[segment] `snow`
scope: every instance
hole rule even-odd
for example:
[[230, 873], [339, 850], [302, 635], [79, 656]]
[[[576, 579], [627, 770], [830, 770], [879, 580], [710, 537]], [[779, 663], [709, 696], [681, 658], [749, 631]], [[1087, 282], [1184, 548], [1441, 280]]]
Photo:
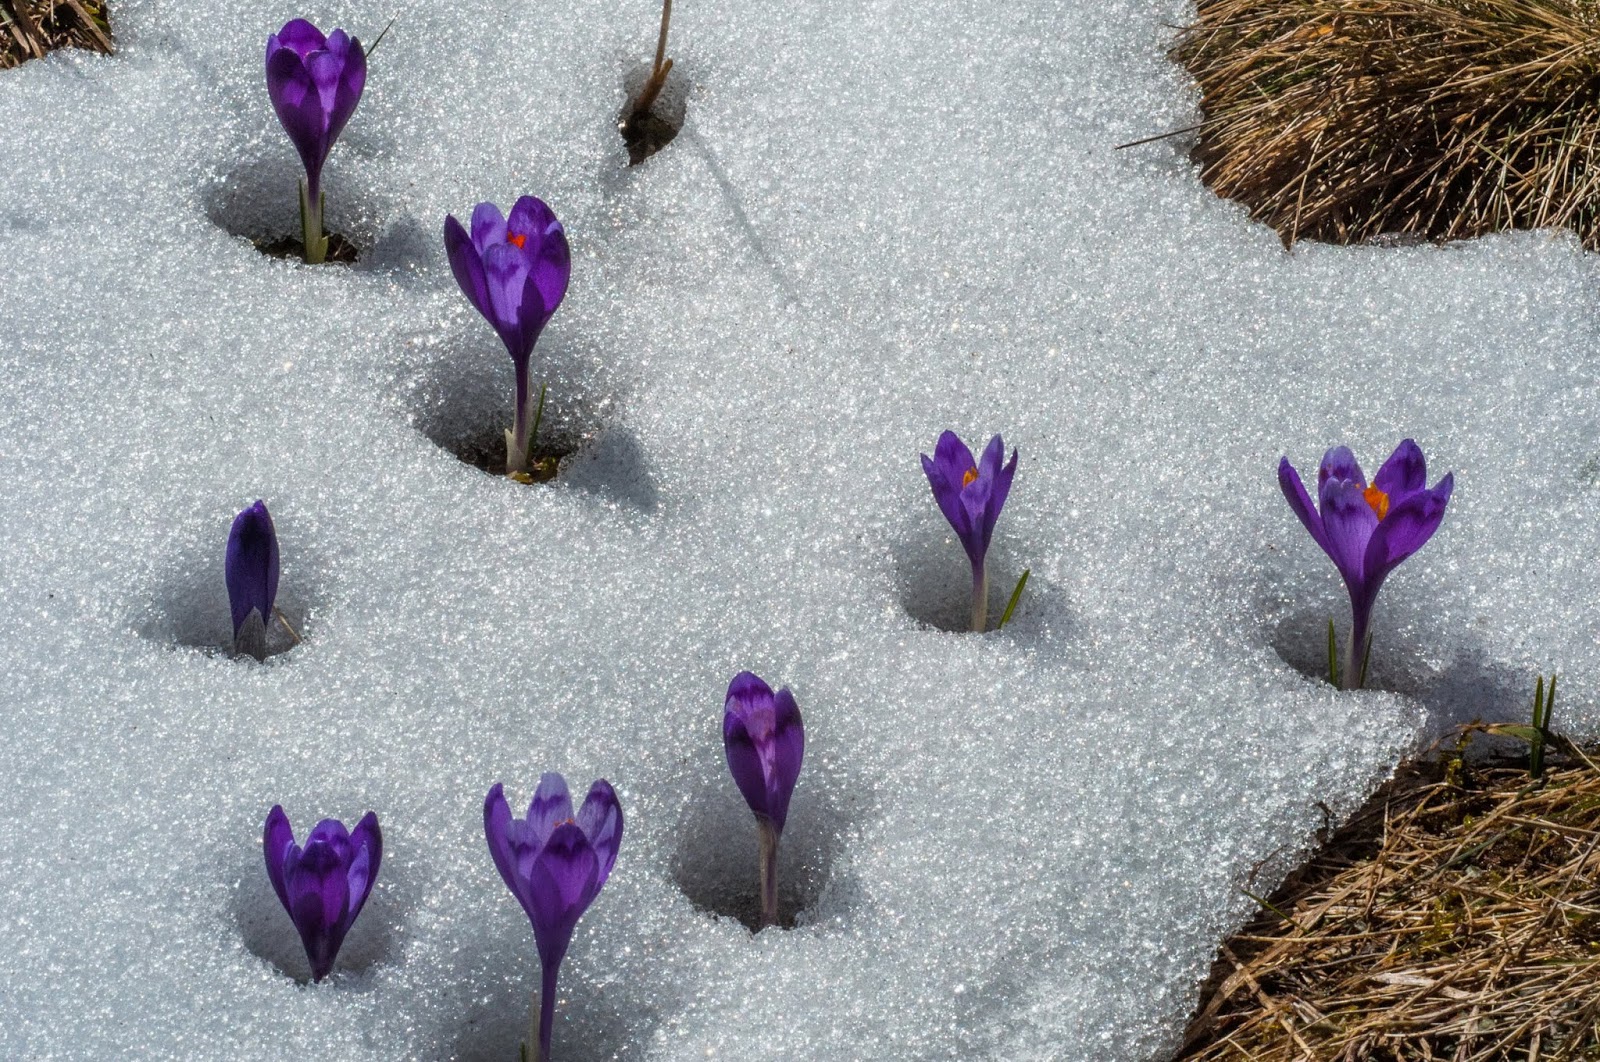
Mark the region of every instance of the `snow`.
[[[628, 818], [617, 870], [581, 924], [563, 971], [556, 1058], [1159, 1059], [1176, 1047], [1218, 942], [1314, 841], [1409, 754], [1466, 718], [1522, 716], [1536, 671], [1562, 672], [1557, 725], [1594, 737], [1599, 478], [1593, 263], [1567, 235], [1524, 232], [1445, 247], [1294, 249], [1201, 186], [1180, 139], [1117, 151], [1115, 145], [1194, 122], [1192, 87], [1162, 53], [1184, 4], [815, 0], [805, 5], [679, 4], [670, 51], [689, 86], [684, 132], [633, 170], [614, 127], [624, 79], [653, 48], [656, 10], [572, 0], [535, 5], [124, 0], [112, 10], [119, 55], [57, 54], [0, 75], [0, 298], [0, 820], [0, 1057], [513, 1059], [538, 973], [529, 928], [483, 846], [481, 798], [495, 780], [525, 801], [543, 770], [614, 782]], [[553, 487], [527, 487], [483, 475], [448, 449], [509, 423], [510, 361], [453, 284], [438, 235], [444, 214], [540, 195], [565, 222], [576, 258], [570, 294], [534, 354], [555, 430], [583, 443]], [[1277, 494], [1278, 455], [1308, 471], [1328, 445], [1348, 441], [1370, 471], [1406, 435], [1458, 483], [1441, 533], [1390, 579], [1378, 604], [1374, 691], [1340, 694], [1314, 679], [1327, 616], [1346, 617], [1338, 576]], [[260, 255], [246, 239], [294, 229], [296, 160], [267, 103], [260, 65], [265, 36], [296, 14], [370, 40], [393, 17], [362, 103], [325, 170], [329, 225], [366, 248], [356, 266], [310, 268]], [[752, 934], [732, 916], [755, 888], [755, 831], [724, 769], [718, 729], [727, 679], [744, 667], [794, 691], [806, 718], [808, 754], [783, 844], [796, 928]], [[382, 875], [331, 980], [314, 987], [261, 867], [260, 823], [278, 802], [298, 828], [376, 810], [387, 840]], [[1028, 566], [1034, 578], [1011, 626], [981, 637], [955, 633], [966, 566], [917, 465], [946, 426], [977, 442], [999, 431], [1022, 455], [991, 563], [998, 595]], [[229, 658], [221, 554], [232, 514], [262, 497], [283, 543], [282, 601], [306, 642], [261, 664]]]

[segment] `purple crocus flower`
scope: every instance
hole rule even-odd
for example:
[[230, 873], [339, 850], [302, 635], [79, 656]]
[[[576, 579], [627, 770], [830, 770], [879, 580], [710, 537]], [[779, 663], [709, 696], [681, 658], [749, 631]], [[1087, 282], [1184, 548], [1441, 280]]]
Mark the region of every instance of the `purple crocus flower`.
[[1352, 689], [1362, 683], [1372, 612], [1378, 592], [1388, 574], [1425, 544], [1440, 525], [1453, 488], [1453, 473], [1446, 474], [1433, 488], [1427, 488], [1425, 456], [1413, 440], [1405, 438], [1384, 463], [1369, 486], [1351, 450], [1342, 446], [1326, 451], [1318, 472], [1318, 503], [1315, 507], [1300, 477], [1284, 456], [1280, 461], [1278, 476], [1283, 495], [1313, 538], [1333, 560], [1346, 585], [1352, 606], [1352, 626], [1344, 670], [1344, 684]]
[[997, 434], [991, 439], [979, 460], [975, 461], [970, 450], [953, 431], [944, 431], [938, 440], [934, 457], [921, 455], [922, 464], [938, 505], [956, 533], [971, 563], [973, 578], [972, 630], [982, 632], [987, 626], [987, 583], [985, 561], [997, 519], [1009, 493], [1017, 464], [1017, 451], [1013, 449], [1010, 460], [1002, 466], [1004, 451], [1002, 437]]
[[265, 821], [263, 844], [267, 873], [274, 889], [299, 934], [311, 966], [313, 981], [320, 981], [330, 973], [342, 943], [366, 901], [378, 875], [382, 852], [382, 839], [376, 815], [369, 811], [351, 832], [339, 820], [323, 819], [312, 829], [303, 848], [296, 844], [290, 823], [281, 806], [274, 806]]
[[795, 699], [786, 687], [775, 693], [762, 679], [747, 671], [734, 676], [727, 691], [723, 728], [726, 759], [736, 784], [756, 818], [760, 848], [761, 927], [777, 922], [777, 860], [779, 843], [804, 753], [803, 723]]
[[267, 39], [265, 67], [268, 92], [278, 117], [301, 158], [306, 176], [301, 188], [302, 219], [305, 238], [305, 259], [309, 264], [323, 261], [328, 244], [322, 233], [323, 199], [319, 180], [329, 152], [357, 106], [365, 84], [367, 69], [366, 55], [359, 41], [338, 28], [327, 36], [305, 19], [294, 19]]
[[500, 782], [491, 787], [484, 804], [484, 827], [489, 850], [500, 874], [531, 920], [542, 969], [540, 1007], [529, 1043], [538, 1043], [538, 1062], [549, 1062], [558, 972], [578, 920], [600, 892], [616, 862], [623, 829], [623, 815], [614, 790], [605, 779], [595, 781], [575, 816], [566, 781], [559, 773], [543, 774], [524, 819], [512, 819]]
[[564, 297], [571, 272], [570, 250], [562, 226], [546, 203], [529, 195], [518, 199], [506, 217], [494, 203], [479, 203], [473, 211], [470, 236], [453, 215], [445, 217], [444, 242], [454, 276], [466, 297], [498, 333], [513, 361], [515, 372], [515, 416], [513, 429], [507, 432], [507, 471], [527, 472], [532, 438], [528, 415], [530, 401], [529, 362], [534, 345]]
[[[224, 575], [230, 602], [236, 646], [260, 659], [264, 656], [266, 625], [272, 617], [279, 581], [279, 548], [272, 520], [263, 501], [259, 499], [234, 518], [226, 546]], [[259, 624], [251, 622], [253, 616], [259, 618]]]

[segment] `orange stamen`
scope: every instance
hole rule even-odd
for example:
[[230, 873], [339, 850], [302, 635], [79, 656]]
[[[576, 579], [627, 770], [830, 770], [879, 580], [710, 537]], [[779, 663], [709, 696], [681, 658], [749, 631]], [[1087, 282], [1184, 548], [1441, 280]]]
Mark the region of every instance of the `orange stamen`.
[[524, 248], [526, 240], [526, 235], [522, 234], [508, 234], [507, 239], [508, 243], [512, 244], [520, 249]]
[[976, 468], [973, 468], [966, 471], [963, 476], [962, 484], [963, 488], [975, 481], [978, 475]]
[[1374, 486], [1370, 486], [1364, 489], [1364, 499], [1375, 513], [1380, 521], [1386, 517], [1389, 509], [1389, 495]]

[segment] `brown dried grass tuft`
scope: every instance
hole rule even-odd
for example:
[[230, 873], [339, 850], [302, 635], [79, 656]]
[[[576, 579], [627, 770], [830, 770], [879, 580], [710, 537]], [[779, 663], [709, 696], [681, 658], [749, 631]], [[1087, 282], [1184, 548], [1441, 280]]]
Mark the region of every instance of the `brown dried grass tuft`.
[[1468, 767], [1459, 758], [1411, 770], [1390, 784], [1264, 905], [1262, 915], [1224, 944], [1178, 1059], [1271, 1062], [1419, 1062], [1423, 1060], [1549, 1062], [1600, 1059], [1600, 771], [1588, 760], [1547, 771], [1542, 783], [1531, 783], [1525, 767]]
[[78, 47], [110, 54], [114, 47], [107, 17], [105, 0], [0, 0], [0, 70], [7, 69], [61, 47]]
[[1349, 243], [1391, 233], [1442, 241], [1511, 228], [1570, 226], [1588, 248], [1600, 247], [1600, 176], [1594, 151], [1600, 124], [1600, 4], [1593, 0], [1197, 0], [1197, 21], [1183, 32], [1171, 52], [1200, 83], [1204, 118], [1193, 154], [1209, 187], [1248, 206], [1252, 216], [1273, 226], [1288, 244], [1301, 237]]

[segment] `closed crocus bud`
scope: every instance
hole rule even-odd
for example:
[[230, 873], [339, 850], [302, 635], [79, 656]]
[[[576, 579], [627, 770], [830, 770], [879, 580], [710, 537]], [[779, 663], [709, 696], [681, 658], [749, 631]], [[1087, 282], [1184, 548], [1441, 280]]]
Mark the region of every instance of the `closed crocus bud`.
[[311, 966], [313, 980], [320, 981], [331, 972], [341, 945], [367, 899], [378, 874], [382, 852], [382, 839], [376, 815], [369, 811], [351, 832], [340, 821], [331, 819], [321, 821], [312, 829], [303, 848], [296, 844], [290, 822], [280, 805], [270, 811], [264, 827], [263, 844], [267, 873], [275, 891], [298, 932]]
[[559, 773], [545, 773], [523, 818], [513, 818], [499, 782], [488, 793], [483, 807], [486, 842], [501, 876], [530, 919], [542, 970], [539, 1005], [528, 1043], [537, 1045], [539, 1062], [549, 1062], [558, 975], [578, 920], [601, 891], [617, 860], [623, 828], [621, 806], [611, 785], [603, 779], [595, 781], [575, 815], [565, 779]]
[[726, 695], [723, 730], [726, 759], [734, 781], [756, 818], [760, 848], [761, 926], [777, 922], [777, 855], [782, 832], [804, 754], [804, 729], [795, 699], [787, 688], [774, 692], [762, 679], [749, 672], [741, 672], [731, 682]]
[[993, 436], [978, 461], [954, 432], [944, 431], [938, 440], [933, 459], [921, 454], [922, 465], [937, 503], [963, 546], [972, 568], [973, 582], [972, 630], [981, 632], [987, 627], [987, 592], [986, 557], [998, 517], [1009, 493], [1017, 464], [1017, 452], [1013, 449], [1009, 462], [1003, 463], [1004, 447], [1001, 435]]
[[515, 377], [514, 425], [507, 433], [507, 471], [526, 472], [533, 439], [529, 411], [532, 395], [529, 364], [534, 345], [564, 297], [571, 274], [570, 250], [561, 224], [546, 203], [529, 195], [518, 199], [506, 217], [494, 203], [479, 203], [472, 212], [470, 233], [451, 215], [444, 222], [444, 243], [453, 274], [465, 296], [500, 336], [513, 362]]
[[259, 499], [234, 518], [226, 546], [224, 575], [229, 597], [236, 649], [262, 659], [265, 654], [266, 626], [273, 614], [279, 580], [279, 548], [272, 520], [263, 501]]
[[1349, 689], [1363, 685], [1372, 614], [1378, 592], [1387, 575], [1428, 541], [1440, 525], [1453, 490], [1453, 474], [1447, 473], [1431, 488], [1427, 487], [1425, 455], [1413, 440], [1405, 438], [1378, 471], [1369, 485], [1351, 450], [1342, 446], [1327, 451], [1318, 470], [1317, 505], [1286, 456], [1281, 458], [1278, 473], [1280, 489], [1305, 528], [1335, 564], [1347, 588], [1352, 610], [1352, 623], [1341, 684], [1330, 653], [1330, 680]]
[[266, 50], [266, 82], [272, 105], [302, 161], [306, 175], [300, 191], [306, 262], [321, 262], [326, 254], [327, 241], [322, 234], [322, 210], [321, 173], [331, 148], [355, 110], [363, 90], [367, 73], [366, 55], [358, 40], [337, 29], [327, 36], [305, 19], [294, 19], [268, 38]]

